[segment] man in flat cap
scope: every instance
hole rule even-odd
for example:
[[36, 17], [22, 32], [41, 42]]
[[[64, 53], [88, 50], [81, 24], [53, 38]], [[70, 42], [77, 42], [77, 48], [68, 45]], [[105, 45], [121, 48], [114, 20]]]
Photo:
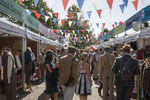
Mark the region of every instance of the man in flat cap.
[[138, 61], [135, 59], [131, 57], [130, 52], [130, 45], [126, 45], [124, 46], [123, 47], [123, 56], [116, 59], [112, 67], [112, 71], [115, 75], [115, 81], [114, 81], [116, 86], [117, 92], [117, 100], [130, 100], [132, 92], [133, 92], [134, 86], [134, 76], [140, 73], [139, 70], [138, 65]]
[[98, 65], [99, 69], [98, 71], [100, 80], [102, 81], [103, 85], [103, 100], [107, 100], [107, 94], [109, 88], [109, 90], [110, 100], [114, 100], [114, 91], [113, 78], [114, 80], [113, 74], [111, 70], [111, 68], [114, 62], [115, 58], [115, 57], [112, 53], [111, 55], [111, 51], [110, 47], [105, 47], [104, 50], [104, 54], [99, 57], [99, 61]]
[[77, 81], [78, 65], [79, 62], [74, 56], [76, 52], [76, 48], [72, 46], [71, 46], [69, 47], [68, 48], [68, 55], [61, 57], [59, 63], [59, 80], [61, 85], [62, 85], [64, 96], [64, 100], [72, 100], [74, 94], [75, 88], [75, 86], [78, 80]]

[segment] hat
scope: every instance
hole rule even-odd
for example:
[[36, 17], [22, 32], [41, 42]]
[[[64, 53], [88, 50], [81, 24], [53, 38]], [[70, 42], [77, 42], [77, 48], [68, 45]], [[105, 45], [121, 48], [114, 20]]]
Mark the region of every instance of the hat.
[[105, 51], [109, 51], [111, 48], [109, 46], [105, 46], [104, 49]]
[[49, 56], [54, 55], [54, 52], [51, 50], [49, 50], [46, 54], [46, 56]]
[[69, 52], [76, 52], [76, 48], [73, 46], [69, 46], [68, 49]]
[[131, 45], [125, 44], [122, 49], [123, 50], [130, 50], [131, 49], [130, 46]]

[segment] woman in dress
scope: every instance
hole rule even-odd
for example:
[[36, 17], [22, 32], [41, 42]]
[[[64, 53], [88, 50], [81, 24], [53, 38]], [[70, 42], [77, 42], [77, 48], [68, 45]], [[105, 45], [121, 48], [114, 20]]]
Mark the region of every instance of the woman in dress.
[[49, 50], [46, 54], [45, 63], [44, 61], [44, 66], [46, 70], [46, 87], [45, 94], [46, 92], [45, 99], [45, 100], [49, 100], [49, 96], [51, 96], [51, 100], [57, 100], [58, 96], [58, 79], [57, 81], [58, 73], [58, 66], [57, 62], [54, 66], [53, 62], [53, 58], [54, 52], [50, 50], [50, 52]]
[[82, 59], [79, 64], [79, 72], [78, 81], [75, 91], [76, 94], [79, 94], [80, 100], [87, 100], [87, 96], [90, 95], [91, 95], [91, 86], [92, 84], [90, 72], [90, 65], [87, 63], [88, 59], [88, 54], [85, 52], [84, 51], [81, 55]]

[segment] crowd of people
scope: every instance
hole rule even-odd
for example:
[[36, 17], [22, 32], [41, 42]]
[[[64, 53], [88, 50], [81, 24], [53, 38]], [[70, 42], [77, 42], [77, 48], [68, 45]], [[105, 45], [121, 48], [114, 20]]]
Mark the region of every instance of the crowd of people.
[[[102, 96], [103, 100], [107, 100], [109, 95], [110, 100], [115, 100], [114, 92], [116, 91], [116, 100], [130, 100], [131, 98], [139, 98], [139, 100], [150, 100], [150, 46], [146, 46], [146, 48], [141, 50], [135, 51], [127, 44], [121, 48], [119, 52], [114, 51], [111, 47], [106, 46], [106, 47], [94, 50], [77, 50], [74, 46], [69, 46], [67, 50], [61, 49], [63, 50], [54, 50], [52, 49], [47, 51], [43, 50], [36, 61], [35, 56], [30, 47], [28, 47], [24, 54], [25, 62], [25, 75], [26, 91], [32, 92], [31, 79], [35, 72], [35, 66], [39, 66], [40, 73], [39, 78], [41, 82], [45, 82], [45, 100], [49, 100], [50, 96], [52, 100], [58, 100], [58, 97], [61, 96], [62, 100], [72, 100], [74, 95], [75, 94], [79, 95], [79, 100], [87, 100], [88, 95], [92, 95], [92, 83], [94, 82], [99, 85], [98, 92], [100, 96]], [[11, 53], [11, 50], [7, 48], [4, 48], [2, 54], [2, 61], [0, 87], [0, 97], [4, 100], [15, 100], [15, 88], [15, 83], [16, 84], [14, 80], [15, 76], [15, 66], [14, 59]], [[5, 99], [3, 98], [2, 92], [5, 93]], [[103, 89], [103, 97], [102, 95], [101, 90]], [[135, 92], [137, 96], [135, 97]]]

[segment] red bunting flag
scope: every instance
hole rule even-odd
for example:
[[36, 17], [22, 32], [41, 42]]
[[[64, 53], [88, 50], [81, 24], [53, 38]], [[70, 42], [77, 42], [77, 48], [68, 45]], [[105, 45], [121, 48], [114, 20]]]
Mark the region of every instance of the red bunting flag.
[[70, 33], [70, 30], [68, 30], [68, 33]]
[[120, 21], [120, 25], [122, 26], [122, 21]]
[[62, 0], [64, 8], [65, 11], [67, 6], [67, 5], [69, 1], [70, 0]]
[[111, 11], [112, 8], [113, 0], [107, 0], [107, 2], [110, 8]]
[[102, 23], [104, 29], [105, 26], [105, 23]]
[[39, 13], [36, 12], [38, 11], [33, 11], [35, 15], [37, 18], [38, 20], [40, 18], [41, 14]]
[[54, 28], [53, 31], [54, 32], [55, 32]]
[[68, 33], [65, 34], [68, 35]]
[[115, 24], [113, 24], [112, 27], [115, 28]]
[[55, 33], [57, 33], [57, 29], [55, 29]]
[[60, 13], [55, 13], [55, 14], [58, 20], [59, 14]]
[[65, 20], [63, 18], [61, 21], [62, 25], [62, 27], [65, 22]]
[[136, 1], [132, 1], [133, 4], [136, 10], [137, 10], [138, 6], [138, 0], [134, 0]]
[[98, 15], [101, 19], [101, 15], [102, 9], [98, 9], [100, 10], [97, 10]]
[[20, 4], [22, 4], [22, 0], [20, 0]]
[[84, 30], [82, 30], [83, 35], [84, 34]]
[[80, 39], [80, 35], [79, 33], [79, 37]]
[[86, 22], [83, 23], [84, 27], [86, 27]]
[[73, 13], [69, 13], [69, 19], [70, 21], [73, 15]]
[[[91, 48], [94, 52], [95, 48], [94, 45], [93, 47], [92, 45]], [[92, 42], [92, 41], [93, 40], [89, 41]]]

